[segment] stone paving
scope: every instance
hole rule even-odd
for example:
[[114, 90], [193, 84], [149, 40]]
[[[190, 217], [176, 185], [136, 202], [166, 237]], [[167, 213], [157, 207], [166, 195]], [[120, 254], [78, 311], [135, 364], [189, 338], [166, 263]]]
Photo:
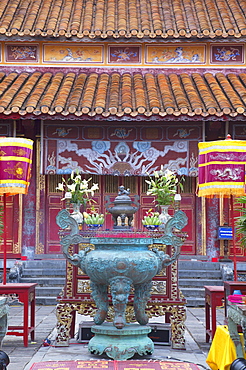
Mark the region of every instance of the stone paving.
[[[36, 319], [35, 342], [31, 342], [30, 337], [28, 347], [24, 347], [22, 337], [12, 336], [5, 336], [2, 345], [2, 350], [6, 352], [10, 358], [10, 363], [7, 368], [9, 370], [29, 370], [34, 362], [67, 360], [89, 360], [107, 358], [106, 356], [96, 356], [89, 353], [86, 344], [78, 343], [74, 338], [71, 342], [69, 347], [54, 347], [56, 332], [56, 306], [36, 306]], [[155, 345], [154, 355], [141, 357], [141, 359], [176, 360], [174, 359], [200, 364], [200, 369], [209, 369], [206, 363], [206, 359], [210, 344], [205, 343], [205, 311], [204, 307], [198, 308], [187, 307], [187, 313], [185, 338], [186, 340], [186, 350], [173, 350], [169, 345]], [[10, 306], [9, 325], [22, 325], [22, 306]], [[217, 308], [217, 324], [220, 325], [224, 323], [224, 308]], [[51, 346], [47, 347], [43, 346], [43, 341], [47, 338], [51, 340]], [[85, 317], [77, 314], [76, 327]], [[153, 322], [158, 322], [156, 317]], [[86, 318], [87, 320], [92, 318]]]

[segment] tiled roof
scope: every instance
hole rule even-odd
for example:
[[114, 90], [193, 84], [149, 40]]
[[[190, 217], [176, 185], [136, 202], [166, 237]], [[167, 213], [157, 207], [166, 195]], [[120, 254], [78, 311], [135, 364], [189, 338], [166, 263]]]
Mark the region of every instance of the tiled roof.
[[37, 72], [31, 73], [25, 72], [19, 73], [13, 72], [7, 75], [0, 71], [0, 112], [5, 114], [18, 113], [23, 116], [29, 113], [38, 116], [42, 114], [52, 115], [61, 114], [65, 116], [71, 114], [78, 116], [87, 115], [91, 116], [100, 115], [107, 117], [111, 115], [122, 116], [127, 114], [133, 117], [140, 115], [150, 116], [155, 115], [163, 116], [170, 115], [178, 116], [183, 115], [193, 116], [197, 115], [204, 116], [215, 115], [219, 117], [225, 114], [234, 117], [239, 114], [246, 115], [246, 73], [214, 73], [182, 73], [178, 74], [172, 73], [168, 74], [160, 73], [127, 73], [109, 72], [97, 73], [88, 71], [80, 74], [59, 72], [54, 73], [48, 72]]
[[132, 37], [149, 37], [153, 38], [158, 37], [167, 38], [192, 37], [199, 38], [208, 37], [212, 38], [221, 36], [225, 38], [229, 36], [241, 37], [246, 35], [246, 0], [241, 0], [0, 0], [0, 34], [26, 36], [32, 36], [55, 37], [64, 36], [69, 38], [73, 36], [80, 39], [84, 37], [94, 38], [99, 37], [104, 39], [110, 37], [118, 38], [122, 37], [128, 39]]

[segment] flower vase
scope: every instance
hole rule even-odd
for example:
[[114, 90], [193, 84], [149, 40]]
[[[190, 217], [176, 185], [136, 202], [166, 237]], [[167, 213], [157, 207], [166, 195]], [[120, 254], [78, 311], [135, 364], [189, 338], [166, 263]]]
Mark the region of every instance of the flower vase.
[[164, 229], [166, 224], [168, 221], [168, 220], [172, 218], [171, 214], [170, 216], [168, 212], [169, 205], [161, 205], [160, 208], [161, 208], [161, 212], [159, 216], [159, 220], [161, 221], [161, 225], [159, 227], [160, 229]]
[[80, 202], [76, 202], [78, 203], [72, 203], [73, 209], [73, 211], [70, 216], [74, 218], [77, 221], [78, 225], [83, 224], [83, 216], [81, 212], [80, 211]]
[[88, 226], [90, 230], [96, 230], [100, 228], [101, 226], [102, 228], [102, 224], [87, 224], [87, 226]]

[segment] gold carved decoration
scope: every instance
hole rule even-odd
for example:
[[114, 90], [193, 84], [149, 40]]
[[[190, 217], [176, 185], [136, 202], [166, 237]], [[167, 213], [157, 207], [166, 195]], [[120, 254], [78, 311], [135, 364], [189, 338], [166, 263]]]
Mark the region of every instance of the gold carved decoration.
[[[66, 279], [66, 287], [65, 296], [70, 297], [74, 296], [73, 295], [73, 265], [69, 262], [67, 260], [67, 266], [66, 270], [67, 274]], [[73, 246], [69, 246], [68, 250], [69, 254], [73, 253]]]
[[18, 254], [21, 253], [21, 250], [19, 242], [15, 243], [13, 245], [13, 252], [14, 254]]
[[166, 281], [156, 280], [152, 282], [151, 294], [157, 294], [166, 295], [167, 291], [166, 293]]
[[[160, 251], [164, 251], [162, 252], [166, 253], [166, 249], [167, 249], [165, 244], [150, 244], [148, 247], [148, 249], [152, 251], [154, 247], [156, 250], [156, 248]], [[167, 276], [166, 268], [164, 268], [157, 276], [156, 274], [157, 278], [159, 276]]]
[[36, 248], [35, 253], [38, 254], [44, 254], [44, 245], [41, 243], [40, 242]]
[[80, 250], [84, 250], [84, 249], [89, 247], [91, 251], [92, 250], [95, 250], [95, 248], [94, 244], [88, 243], [80, 243], [79, 246], [79, 252]]
[[38, 254], [43, 254], [44, 252], [44, 246], [40, 241], [40, 224], [43, 224], [44, 220], [44, 218], [43, 211], [40, 209], [41, 201], [40, 202], [41, 191], [44, 191], [45, 187], [45, 176], [40, 174], [41, 168], [40, 169], [41, 163], [41, 148], [40, 139], [36, 139], [36, 175], [37, 173], [36, 180], [36, 230], [35, 235], [36, 233], [36, 242], [35, 253]]
[[[172, 334], [172, 347], [178, 349], [185, 349], [185, 342], [184, 335], [185, 329], [184, 322], [186, 318], [186, 308], [182, 305], [174, 305], [167, 303], [158, 303], [148, 302], [146, 311], [149, 318], [153, 317], [169, 315]], [[56, 310], [57, 320], [57, 330], [56, 345], [65, 346], [69, 345], [69, 341], [70, 337], [69, 334], [73, 318], [72, 312], [75, 311], [80, 314], [93, 317], [96, 312], [96, 306], [94, 302], [88, 299], [86, 302], [74, 303], [71, 302], [65, 303], [60, 302], [57, 306]], [[128, 305], [126, 309], [126, 318], [127, 322], [131, 322], [135, 321], [134, 314], [134, 310], [132, 305]], [[112, 321], [114, 316], [113, 306], [111, 305], [108, 311], [107, 321]]]
[[[177, 264], [177, 259], [171, 266], [171, 298], [173, 299], [177, 299], [178, 297], [178, 287], [177, 283], [178, 279]], [[174, 252], [174, 247], [171, 247], [172, 251], [171, 254], [175, 253]]]
[[84, 280], [81, 279], [77, 280], [77, 293], [90, 293], [92, 292], [90, 286], [90, 280]]
[[39, 224], [43, 224], [44, 222], [44, 215], [43, 210], [40, 210], [36, 212], [36, 219], [37, 217], [36, 222]]

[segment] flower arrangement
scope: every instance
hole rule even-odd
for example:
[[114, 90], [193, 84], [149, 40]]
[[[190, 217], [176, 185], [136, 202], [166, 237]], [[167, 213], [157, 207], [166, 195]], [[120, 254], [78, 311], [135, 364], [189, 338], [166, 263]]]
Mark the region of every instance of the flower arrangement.
[[65, 198], [62, 199], [70, 199], [71, 203], [80, 203], [85, 205], [89, 199], [90, 202], [91, 200], [88, 195], [94, 196], [94, 192], [99, 189], [98, 184], [93, 184], [91, 188], [89, 188], [89, 183], [92, 179], [90, 177], [87, 181], [86, 179], [82, 179], [77, 169], [76, 173], [73, 171], [70, 178], [66, 181], [63, 177], [62, 179], [62, 183], [59, 183], [57, 189], [61, 191], [65, 191]]
[[178, 179], [176, 174], [168, 169], [164, 171], [162, 165], [160, 171], [154, 171], [153, 177], [149, 176], [149, 180], [145, 180], [149, 187], [146, 195], [151, 195], [155, 196], [157, 201], [158, 205], [169, 205], [173, 203], [174, 199], [178, 186], [182, 191], [183, 187], [181, 181]]
[[152, 225], [157, 226], [161, 225], [161, 222], [159, 218], [159, 212], [155, 212], [151, 209], [147, 211], [145, 216], [144, 217], [143, 221], [142, 219], [142, 224], [146, 227]]
[[104, 215], [96, 212], [95, 207], [92, 206], [87, 212], [83, 212], [84, 220], [84, 222], [88, 225], [99, 225], [101, 226], [104, 222]]

